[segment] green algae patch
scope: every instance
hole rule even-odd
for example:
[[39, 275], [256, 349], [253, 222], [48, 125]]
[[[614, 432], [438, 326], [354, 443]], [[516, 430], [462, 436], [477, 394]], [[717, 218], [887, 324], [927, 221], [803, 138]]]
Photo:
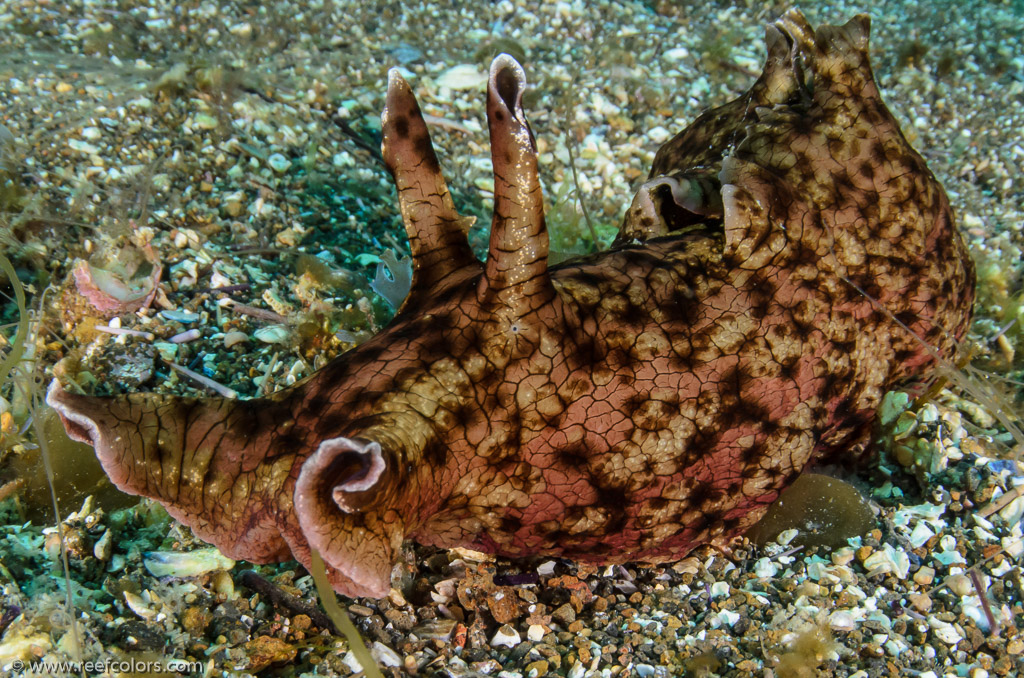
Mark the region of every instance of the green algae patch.
[[[56, 412], [49, 408], [39, 408], [40, 430], [45, 437], [51, 457], [54, 487], [60, 507], [80, 507], [86, 497], [92, 495], [107, 512], [137, 503], [138, 497], [124, 494], [110, 483], [90, 445], [74, 441], [68, 437]], [[52, 519], [53, 508], [47, 476], [39, 448], [35, 447], [13, 456], [9, 463], [16, 476], [24, 480], [24, 491], [20, 493], [25, 519], [40, 523], [44, 523]]]
[[748, 533], [748, 537], [755, 543], [762, 546], [774, 540], [781, 532], [792, 529], [798, 530], [798, 534], [790, 543], [795, 546], [827, 546], [833, 548], [845, 546], [849, 538], [866, 535], [875, 526], [875, 516], [866, 498], [849, 483], [826, 475], [810, 473], [804, 473], [789, 487], [781, 495], [764, 516]]

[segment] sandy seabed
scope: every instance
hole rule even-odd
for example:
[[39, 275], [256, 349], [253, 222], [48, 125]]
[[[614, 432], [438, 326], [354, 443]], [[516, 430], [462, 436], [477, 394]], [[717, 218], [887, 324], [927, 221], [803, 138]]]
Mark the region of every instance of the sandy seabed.
[[[203, 393], [207, 388], [160, 364], [202, 365], [206, 377], [245, 396], [285, 387], [373, 333], [390, 311], [368, 285], [385, 250], [407, 250], [390, 178], [375, 155], [388, 68], [399, 65], [416, 90], [457, 205], [481, 218], [469, 237], [483, 251], [493, 189], [483, 101], [486, 65], [497, 51], [520, 57], [532, 86], [525, 104], [538, 143], [554, 250], [587, 252], [593, 242], [577, 198], [583, 200], [600, 242], [608, 243], [658, 147], [700, 113], [745, 91], [762, 66], [764, 25], [789, 6], [783, 3], [437, 3], [435, 4], [146, 2], [0, 3], [0, 167], [0, 245], [25, 278], [31, 307], [44, 309], [33, 359], [49, 375], [58, 360], [83, 349], [103, 389]], [[705, 549], [673, 566], [596, 568], [550, 559], [519, 563], [409, 547], [398, 587], [384, 601], [356, 600], [348, 607], [382, 667], [393, 675], [602, 676], [722, 675], [981, 676], [1022, 673], [1021, 512], [1013, 438], [969, 394], [947, 391], [918, 413], [913, 437], [938, 449], [918, 478], [887, 456], [847, 479], [863, 490], [877, 513], [872, 531], [842, 549], [773, 544], [740, 550], [731, 560]], [[58, 475], [63, 505], [79, 640], [76, 647], [57, 558], [57, 530], [47, 524], [42, 488], [15, 459], [32, 451], [11, 387], [4, 387], [16, 424], [4, 433], [1, 486], [10, 487], [0, 528], [0, 670], [13, 671], [24, 661], [94, 660], [97, 675], [136, 675], [144, 662], [159, 661], [169, 673], [197, 674], [199, 665], [167, 665], [168, 660], [200, 662], [204, 675], [350, 675], [359, 667], [316, 610], [301, 606], [315, 597], [310, 577], [296, 564], [224, 570], [226, 565], [152, 503], [126, 508], [101, 484], [89, 502], [82, 487]], [[811, 23], [840, 22], [862, 10], [872, 13], [872, 59], [884, 98], [910, 140], [946, 188], [979, 267], [979, 298], [972, 336], [976, 362], [1003, 377], [1019, 380], [1022, 213], [1024, 209], [1024, 7], [1014, 2], [803, 3]], [[63, 285], [78, 258], [132, 274], [140, 267], [134, 253], [154, 253], [164, 270], [151, 315], [129, 314], [109, 326], [153, 337], [95, 331], [57, 291], [42, 299], [46, 284]], [[145, 565], [149, 551], [191, 551], [205, 573], [191, 578], [155, 577]], [[236, 304], [264, 312], [233, 312], [205, 289], [229, 286]], [[327, 335], [286, 321], [297, 316], [332, 327]], [[3, 322], [17, 321], [16, 308], [5, 301]], [[569, 167], [570, 149], [576, 158], [579, 193]], [[195, 341], [168, 341], [195, 329]]]

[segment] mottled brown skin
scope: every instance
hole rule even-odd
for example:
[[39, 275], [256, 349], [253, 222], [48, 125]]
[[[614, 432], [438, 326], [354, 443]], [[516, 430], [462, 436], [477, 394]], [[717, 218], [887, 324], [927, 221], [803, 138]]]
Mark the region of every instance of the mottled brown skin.
[[111, 479], [126, 491], [151, 497], [230, 556], [263, 562], [294, 557], [308, 565], [311, 544], [323, 555], [337, 590], [348, 595], [385, 596], [396, 551], [405, 538], [443, 547], [464, 546], [511, 557], [545, 553], [601, 563], [678, 559], [703, 542], [723, 544], [749, 526], [810, 461], [830, 451], [856, 451], [883, 393], [897, 381], [921, 372], [932, 360], [924, 342], [947, 357], [969, 323], [974, 272], [942, 190], [880, 100], [867, 60], [867, 18], [814, 32], [799, 13], [789, 12], [768, 29], [769, 55], [764, 73], [748, 94], [703, 116], [658, 152], [650, 182], [639, 191], [613, 250], [550, 268], [535, 148], [520, 102], [525, 82], [520, 66], [504, 55], [492, 65], [487, 101], [495, 176], [495, 212], [487, 264], [476, 261], [465, 239], [466, 221], [456, 213], [410, 88], [393, 72], [383, 121], [384, 155], [394, 175], [414, 260], [413, 290], [389, 328], [294, 388], [246, 402], [138, 395], [110, 399], [72, 395], [54, 383], [49, 396], [72, 436], [92, 442]]

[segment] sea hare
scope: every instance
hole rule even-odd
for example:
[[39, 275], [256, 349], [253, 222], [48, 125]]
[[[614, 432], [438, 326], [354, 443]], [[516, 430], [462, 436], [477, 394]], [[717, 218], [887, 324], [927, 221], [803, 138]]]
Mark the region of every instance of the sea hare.
[[410, 86], [392, 70], [383, 119], [383, 155], [394, 177], [413, 259], [412, 289], [389, 327], [294, 387], [263, 398], [240, 401], [137, 394], [109, 399], [72, 394], [54, 381], [47, 396], [72, 436], [92, 443], [108, 475], [124, 491], [151, 497], [231, 558], [268, 562], [293, 557], [308, 565], [311, 545], [325, 557], [335, 589], [346, 595], [385, 596], [398, 549], [405, 538], [442, 547], [462, 546], [511, 557], [546, 554], [599, 563], [676, 560], [701, 543], [724, 544], [751, 525], [806, 466], [823, 456], [856, 454], [885, 389], [951, 354], [970, 320], [975, 275], [943, 191], [883, 104], [868, 64], [868, 18], [813, 30], [800, 13], [791, 10], [767, 28], [768, 55], [763, 73], [746, 94], [702, 116], [658, 151], [650, 179], [633, 199], [620, 235], [610, 250], [550, 267], [535, 142], [521, 106], [526, 83], [522, 67], [506, 54], [494, 59], [487, 84], [487, 108], [495, 181], [494, 212], [487, 262], [474, 258], [430, 141]]

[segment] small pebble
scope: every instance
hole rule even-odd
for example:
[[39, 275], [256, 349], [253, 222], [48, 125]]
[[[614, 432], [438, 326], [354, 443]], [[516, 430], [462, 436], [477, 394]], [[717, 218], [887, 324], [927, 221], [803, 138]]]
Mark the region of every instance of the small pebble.
[[974, 592], [974, 588], [973, 584], [968, 576], [961, 574], [954, 574], [947, 577], [944, 582], [949, 589], [958, 596], [963, 596], [968, 595]]
[[658, 126], [647, 130], [647, 138], [651, 141], [657, 144], [662, 144], [672, 135], [667, 129], [661, 126]]
[[201, 113], [196, 115], [192, 126], [197, 129], [204, 130], [211, 130], [216, 129], [219, 123], [217, 118], [211, 114]]
[[397, 589], [391, 588], [388, 593], [388, 600], [396, 607], [404, 607], [408, 604], [402, 593]]
[[113, 547], [112, 539], [113, 531], [108, 528], [94, 545], [93, 552], [96, 558], [102, 561], [106, 561], [110, 559]]
[[527, 665], [526, 670], [526, 676], [529, 678], [537, 678], [541, 676], [545, 676], [548, 674], [549, 664], [548, 660], [536, 660]]
[[347, 609], [350, 612], [355, 615], [363, 617], [369, 617], [374, 614], [374, 610], [368, 607], [362, 605], [356, 604], [350, 604]]
[[795, 592], [797, 596], [802, 596], [815, 597], [821, 595], [822, 587], [813, 581], [808, 580], [801, 583], [797, 588]]
[[848, 546], [837, 549], [831, 553], [831, 559], [834, 565], [845, 566], [852, 562], [855, 556], [854, 549]]
[[211, 580], [212, 588], [216, 593], [221, 594], [229, 598], [233, 597], [235, 591], [233, 579], [229, 573], [223, 569], [213, 574]]
[[168, 341], [178, 344], [193, 341], [202, 337], [202, 332], [196, 328], [171, 336]]
[[183, 323], [189, 323], [197, 321], [201, 317], [199, 313], [177, 310], [164, 310], [159, 314], [166, 319]]
[[927, 594], [915, 593], [907, 594], [907, 598], [913, 607], [919, 612], [926, 613], [932, 608], [932, 600]]
[[230, 348], [241, 343], [248, 341], [249, 337], [246, 333], [239, 331], [226, 332], [223, 338], [223, 343], [226, 348]]
[[564, 626], [567, 626], [576, 620], [576, 613], [572, 606], [568, 603], [565, 603], [554, 610], [551, 614], [553, 620]]
[[927, 586], [931, 584], [934, 579], [935, 571], [933, 568], [927, 566], [923, 566], [914, 573], [913, 578], [914, 582], [922, 586]]
[[279, 153], [271, 154], [267, 160], [268, 165], [277, 173], [285, 173], [291, 166], [291, 162], [283, 155]]

